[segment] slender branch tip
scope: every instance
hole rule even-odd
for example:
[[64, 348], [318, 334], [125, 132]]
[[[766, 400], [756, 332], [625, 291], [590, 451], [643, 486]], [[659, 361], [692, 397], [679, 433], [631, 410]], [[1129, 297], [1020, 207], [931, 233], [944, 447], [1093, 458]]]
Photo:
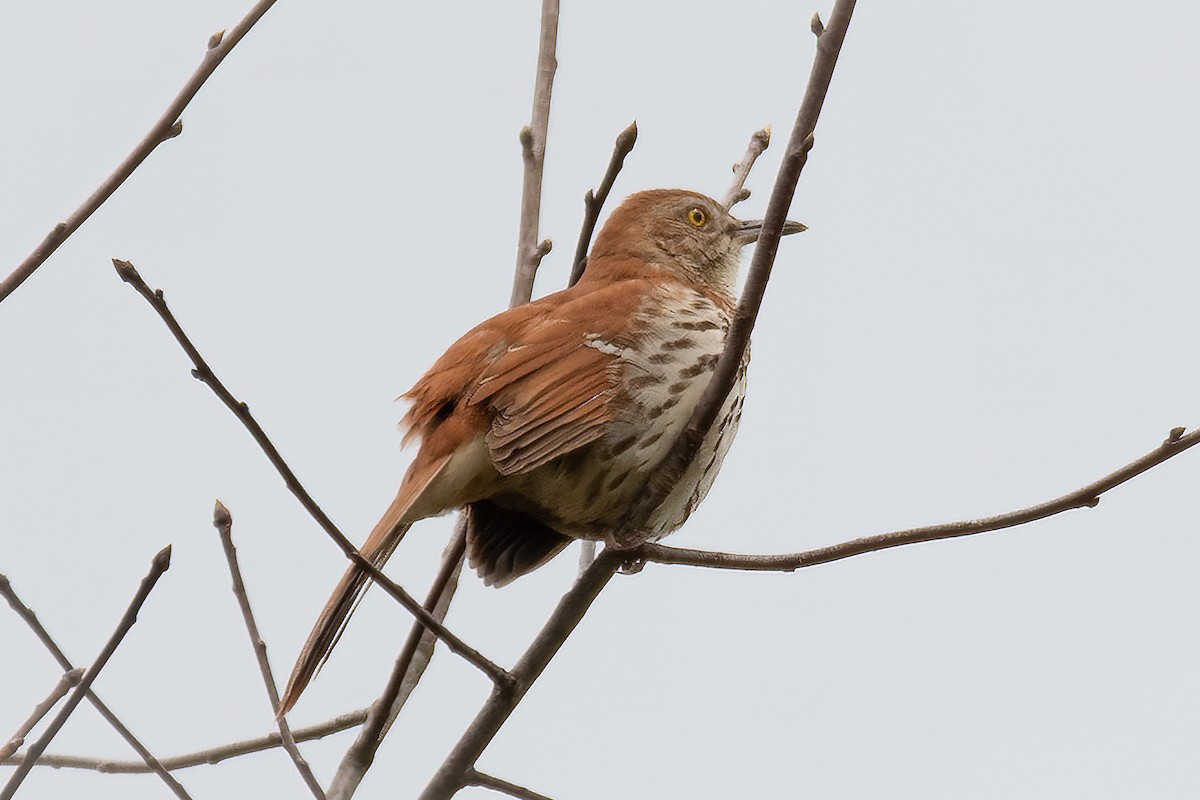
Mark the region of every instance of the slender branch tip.
[[207, 49], [212, 50], [220, 46], [223, 40], [226, 31], [222, 29], [213, 34], [209, 39], [207, 43]]
[[214, 505], [213, 520], [214, 526], [220, 528], [228, 527], [232, 525], [232, 518], [230, 513], [226, 506], [217, 498]]
[[821, 19], [819, 12], [814, 12], [810, 22], [810, 29], [815, 36], [819, 38], [823, 35], [825, 28], [824, 24]]
[[615, 143], [619, 149], [627, 153], [633, 148], [637, 138], [638, 132], [636, 119], [616, 137]]

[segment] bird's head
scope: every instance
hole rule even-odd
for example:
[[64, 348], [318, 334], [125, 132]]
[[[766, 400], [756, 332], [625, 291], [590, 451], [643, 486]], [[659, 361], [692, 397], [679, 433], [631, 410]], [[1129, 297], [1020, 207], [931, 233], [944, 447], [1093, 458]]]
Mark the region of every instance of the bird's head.
[[[696, 192], [673, 189], [642, 191], [629, 197], [612, 213], [592, 248], [591, 259], [632, 257], [644, 261], [654, 267], [672, 272], [688, 281], [733, 296], [743, 247], [757, 240], [762, 230], [762, 220], [741, 220], [735, 217], [716, 200]], [[783, 230], [784, 235], [806, 230], [806, 225], [786, 220]]]

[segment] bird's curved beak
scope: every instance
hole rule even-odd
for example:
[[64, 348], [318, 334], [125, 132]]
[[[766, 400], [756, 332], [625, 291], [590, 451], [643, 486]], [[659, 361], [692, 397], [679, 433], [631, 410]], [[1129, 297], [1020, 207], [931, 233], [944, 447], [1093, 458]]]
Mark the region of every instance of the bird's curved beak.
[[[739, 220], [735, 222], [734, 234], [742, 244], [749, 244], [758, 240], [762, 230], [763, 220], [749, 220], [743, 221]], [[807, 226], [800, 222], [785, 220], [781, 236], [807, 231]]]

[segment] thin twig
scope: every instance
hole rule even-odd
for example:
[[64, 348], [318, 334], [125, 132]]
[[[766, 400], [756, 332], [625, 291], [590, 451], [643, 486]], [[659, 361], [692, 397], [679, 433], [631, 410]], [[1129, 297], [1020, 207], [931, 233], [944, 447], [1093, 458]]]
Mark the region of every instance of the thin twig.
[[627, 156], [635, 146], [637, 135], [637, 126], [635, 120], [617, 136], [607, 169], [598, 188], [594, 192], [589, 189], [584, 198], [585, 208], [585, 216], [575, 254], [568, 286], [573, 286], [581, 278], [586, 266], [587, 254], [601, 211]]
[[79, 683], [84, 673], [83, 668], [75, 668], [63, 674], [49, 695], [35, 707], [28, 719], [22, 724], [8, 742], [0, 746], [0, 762], [8, 758], [17, 752], [24, 743], [26, 736], [65, 695], [68, 691]]
[[634, 551], [636, 556], [650, 562], [739, 570], [790, 571], [890, 548], [917, 543], [964, 536], [1017, 526], [1075, 509], [1099, 505], [1101, 495], [1199, 443], [1200, 429], [1184, 435], [1184, 428], [1175, 428], [1158, 448], [1114, 472], [1084, 487], [1055, 499], [1023, 509], [990, 517], [897, 531], [860, 538], [825, 547], [796, 553], [769, 555], [736, 554], [667, 547], [657, 544], [646, 544]]
[[[344, 755], [329, 788], [330, 800], [344, 800], [352, 796], [373, 762], [376, 753], [388, 731], [423, 676], [431, 660], [437, 639], [415, 623], [396, 661], [385, 690], [372, 706], [365, 724], [354, 742]], [[444, 619], [454, 594], [464, 561], [466, 529], [466, 516], [460, 515], [455, 534], [443, 554], [442, 564], [428, 592], [425, 607], [437, 619]]]
[[484, 787], [523, 800], [551, 800], [551, 798], [518, 785], [473, 769], [467, 774], [466, 785]]
[[164, 112], [133, 150], [89, 197], [66, 220], [59, 222], [26, 259], [6, 278], [0, 283], [0, 303], [6, 298], [53, 254], [123, 183], [158, 146], [182, 132], [182, 122], [179, 117], [199, 90], [233, 48], [271, 7], [276, 0], [260, 0], [233, 28], [215, 34], [209, 39], [207, 49], [200, 64]]
[[[283, 745], [279, 732], [273, 732], [264, 736], [232, 743], [178, 756], [162, 759], [161, 763], [167, 770], [177, 770], [204, 765], [212, 765], [228, 759], [276, 748]], [[142, 762], [110, 760], [70, 755], [47, 754], [38, 759], [37, 766], [45, 767], [86, 770], [117, 774], [141, 774], [154, 771]], [[365, 708], [343, 714], [325, 722], [292, 731], [295, 741], [300, 742], [314, 740], [361, 725], [367, 716], [369, 710]], [[2, 762], [6, 766], [20, 764], [23, 759], [19, 756]]]
[[[133, 763], [143, 772], [154, 772], [171, 790], [179, 800], [192, 800], [184, 788], [132, 732], [94, 692], [87, 690], [86, 697], [96, 710], [130, 746], [142, 761]], [[16, 594], [6, 576], [0, 574], [0, 592], [14, 610], [26, 623], [64, 671], [72, 671], [75, 667], [34, 613]], [[21, 763], [24, 758], [6, 760], [5, 764]]]
[[238, 603], [266, 689], [273, 716], [277, 723], [283, 745], [303, 780], [317, 800], [326, 800], [324, 792], [298, 748], [285, 718], [279, 713], [280, 703], [277, 687], [270, 665], [266, 646], [257, 626], [250, 604], [238, 562], [235, 546], [232, 539], [232, 515], [218, 499], [214, 508], [213, 523], [218, 532], [232, 579], [232, 589]]
[[[559, 0], [543, 0], [531, 123], [519, 132], [524, 168], [520, 219], [518, 229], [518, 248], [510, 308], [529, 302], [540, 263], [551, 250], [552, 242], [547, 238], [537, 244], [545, 153], [553, 80], [557, 66], [556, 47], [559, 12]], [[389, 729], [423, 676], [432, 656], [437, 641], [414, 625], [398, 657], [383, 693], [374, 704], [364, 728], [344, 756], [330, 785], [329, 796], [335, 800], [348, 800], [356, 791]], [[438, 619], [444, 619], [457, 588], [465, 549], [465, 517], [460, 516], [455, 536], [443, 556], [442, 566], [427, 596], [425, 609]]]
[[544, 164], [553, 81], [557, 67], [556, 48], [559, 14], [559, 0], [543, 0], [531, 123], [520, 131], [520, 138], [524, 168], [516, 266], [510, 306], [522, 305], [530, 300], [537, 270], [544, 256], [550, 252], [551, 240], [545, 239], [538, 243], [538, 233]]
[[10, 800], [41, 755], [86, 695], [90, 687], [136, 621], [139, 610], [162, 575], [170, 566], [171, 547], [168, 545], [156, 554], [152, 562], [151, 569], [141, 582], [136, 594], [107, 643], [41, 736], [30, 746], [22, 762], [16, 769], [0, 793], [0, 800]]
[[734, 179], [723, 201], [723, 205], [727, 210], [750, 196], [750, 192], [744, 189], [744, 185], [753, 166], [759, 156], [769, 147], [771, 130], [769, 125], [755, 132], [752, 136], [743, 159], [739, 163], [733, 165]]
[[641, 543], [645, 522], [654, 510], [662, 503], [691, 462], [716, 419], [734, 383], [764, 295], [788, 210], [801, 172], [813, 143], [813, 133], [855, 4], [855, 0], [836, 0], [828, 25], [818, 38], [817, 49], [807, 88], [769, 200], [762, 228], [738, 306], [726, 337], [725, 346], [710, 380], [687, 425], [676, 438], [669, 452], [613, 537], [616, 542]]
[[590, 606], [627, 557], [620, 551], [605, 549], [588, 570], [562, 598], [535, 639], [512, 670], [515, 685], [510, 693], [494, 689], [484, 705], [420, 796], [420, 800], [448, 800], [466, 784], [477, 759], [578, 624]]
[[496, 686], [506, 687], [511, 681], [507, 672], [468, 645], [429, 614], [416, 599], [363, 556], [335, 525], [306, 490], [249, 410], [248, 405], [234, 397], [210, 368], [170, 311], [161, 290], [151, 290], [130, 262], [114, 259], [113, 264], [122, 280], [128, 283], [153, 307], [194, 364], [192, 375], [210, 388], [244, 425], [283, 478], [289, 490], [349, 559], [369, 574], [374, 581], [447, 644], [448, 648], [485, 673]]

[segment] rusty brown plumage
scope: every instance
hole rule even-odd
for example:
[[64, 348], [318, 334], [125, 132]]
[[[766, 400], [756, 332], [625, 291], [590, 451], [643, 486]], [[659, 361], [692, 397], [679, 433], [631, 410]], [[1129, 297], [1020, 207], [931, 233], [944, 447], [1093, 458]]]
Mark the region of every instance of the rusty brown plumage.
[[[406, 441], [419, 440], [420, 446], [397, 495], [360, 550], [381, 567], [413, 522], [459, 508], [467, 509], [469, 560], [487, 584], [502, 585], [542, 565], [575, 538], [655, 540], [680, 526], [708, 491], [736, 430], [744, 393], [744, 371], [693, 464], [673, 481], [675, 488], [638, 531], [621, 530], [627, 510], [690, 416], [722, 348], [732, 312], [741, 248], [757, 238], [761, 223], [738, 221], [710, 197], [680, 190], [657, 190], [635, 194], [615, 210], [596, 240], [583, 277], [575, 286], [494, 316], [460, 337], [404, 396], [411, 404], [402, 422]], [[281, 704], [289, 711], [335, 644], [369, 579], [353, 565], [338, 583], [301, 652]], [[805, 229], [797, 223], [787, 223], [785, 234]]]

